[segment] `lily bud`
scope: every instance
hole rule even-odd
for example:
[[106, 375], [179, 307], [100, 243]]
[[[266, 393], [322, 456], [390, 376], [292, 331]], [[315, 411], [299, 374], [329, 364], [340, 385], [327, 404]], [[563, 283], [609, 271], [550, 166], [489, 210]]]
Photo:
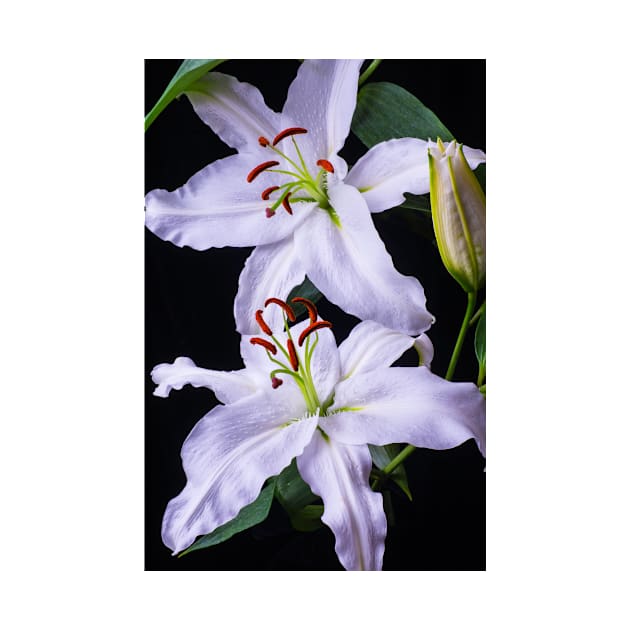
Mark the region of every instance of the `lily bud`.
[[465, 158], [461, 145], [453, 141], [446, 146], [438, 139], [437, 145], [429, 148], [430, 196], [433, 223], [439, 250], [444, 264], [449, 272], [467, 292], [477, 291], [485, 282], [485, 230], [486, 226], [485, 209], [485, 195], [478, 181]]

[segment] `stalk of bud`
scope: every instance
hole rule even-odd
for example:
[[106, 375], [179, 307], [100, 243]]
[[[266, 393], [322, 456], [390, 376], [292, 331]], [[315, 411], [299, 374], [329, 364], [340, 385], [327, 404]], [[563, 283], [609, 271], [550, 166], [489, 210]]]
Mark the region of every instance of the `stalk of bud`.
[[486, 224], [485, 209], [485, 194], [464, 156], [461, 145], [453, 141], [446, 146], [438, 139], [437, 146], [429, 148], [430, 190], [431, 207], [434, 229], [441, 257], [446, 268], [467, 293], [476, 291], [484, 285], [486, 252], [485, 239]]

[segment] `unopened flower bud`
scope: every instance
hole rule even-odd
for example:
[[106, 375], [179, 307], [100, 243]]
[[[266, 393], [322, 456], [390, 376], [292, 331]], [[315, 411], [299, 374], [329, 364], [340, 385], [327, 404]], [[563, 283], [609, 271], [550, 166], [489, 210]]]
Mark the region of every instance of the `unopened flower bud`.
[[437, 145], [429, 148], [430, 196], [434, 229], [441, 257], [445, 266], [449, 272], [467, 292], [477, 291], [485, 282], [485, 229], [486, 225], [485, 210], [485, 195], [478, 181], [465, 158], [461, 145], [453, 141], [445, 146], [439, 139]]

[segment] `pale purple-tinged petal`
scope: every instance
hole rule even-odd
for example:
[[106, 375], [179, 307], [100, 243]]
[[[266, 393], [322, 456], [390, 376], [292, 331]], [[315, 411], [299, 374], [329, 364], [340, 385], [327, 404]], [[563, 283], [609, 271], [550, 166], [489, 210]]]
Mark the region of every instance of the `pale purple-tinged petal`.
[[[430, 186], [429, 180], [428, 147], [437, 146], [433, 142], [412, 138], [402, 138], [382, 142], [371, 148], [353, 167], [345, 179], [345, 183], [358, 188], [372, 213], [380, 212], [401, 204], [405, 199], [403, 193], [409, 193], [418, 195], [428, 193]], [[464, 153], [472, 169], [476, 168], [480, 163], [485, 161], [485, 154], [480, 150], [463, 147]]]
[[240, 82], [234, 77], [217, 72], [212, 72], [207, 74], [187, 89], [186, 93], [196, 113], [225, 143], [241, 152], [252, 152], [265, 156], [264, 152], [258, 142], [258, 137], [263, 136], [270, 140], [280, 131], [281, 121], [280, 115], [274, 112], [265, 104], [263, 96], [258, 89], [248, 83]]
[[214, 162], [191, 177], [185, 185], [171, 192], [159, 188], [148, 193], [145, 200], [146, 211], [145, 220], [148, 229], [164, 240], [168, 240], [179, 246], [187, 245], [200, 251], [213, 247], [235, 246], [239, 247], [271, 243], [287, 238], [305, 218], [312, 204], [299, 204], [298, 210], [292, 216], [283, 211], [270, 218], [266, 216], [265, 209], [271, 203], [261, 199], [261, 191], [275, 181], [276, 175], [264, 172], [251, 184], [246, 181], [247, 174], [256, 164], [256, 160], [246, 155], [235, 155]]
[[380, 212], [399, 205], [405, 201], [403, 193], [424, 194], [429, 193], [429, 171], [426, 141], [413, 138], [402, 138], [381, 142], [373, 147], [355, 164], [344, 181], [360, 190], [371, 212]]
[[[308, 338], [311, 352], [311, 374], [318, 397], [322, 404], [329, 398], [335, 385], [340, 380], [340, 364], [339, 353], [333, 332], [328, 327], [311, 333]], [[246, 335], [242, 337], [240, 350], [249, 375], [253, 378], [259, 374], [259, 381], [262, 387], [270, 387], [270, 371], [280, 367], [269, 360], [266, 350], [260, 346], [251, 344], [252, 335]], [[311, 321], [307, 319], [291, 326], [290, 330], [300, 364], [305, 365], [306, 342], [300, 347], [298, 343], [301, 332], [310, 325]], [[276, 392], [291, 387], [300, 397], [302, 396], [293, 379], [287, 375], [278, 375], [283, 379], [283, 384]], [[277, 327], [274, 331], [274, 337], [286, 350], [288, 337], [287, 333]], [[275, 309], [280, 309], [277, 305], [272, 304], [264, 310], [263, 316], [266, 320], [269, 314]], [[273, 357], [288, 365], [287, 361], [279, 348], [277, 354]], [[271, 338], [259, 332], [258, 336], [272, 342]], [[317, 338], [317, 344], [314, 349], [312, 345]]]
[[205, 387], [213, 391], [220, 402], [227, 404], [254, 393], [257, 388], [256, 383], [247, 375], [247, 370], [229, 371], [218, 371], [200, 368], [189, 357], [178, 357], [172, 364], [164, 363], [155, 366], [150, 375], [157, 386], [154, 392], [155, 396], [167, 398], [172, 389], [179, 390], [187, 384], [197, 387]]
[[426, 310], [424, 291], [418, 280], [410, 276], [404, 276], [395, 269], [392, 260], [374, 226], [366, 204], [361, 195], [355, 188], [341, 184], [329, 190], [330, 201], [341, 223], [341, 227], [336, 226], [326, 211], [318, 209], [297, 229], [294, 236], [297, 250], [307, 274], [315, 286], [331, 301], [347, 312], [364, 320], [374, 320], [390, 328], [416, 335], [430, 327], [433, 321], [432, 315]]
[[336, 541], [335, 550], [342, 565], [348, 570], [381, 570], [387, 526], [381, 494], [373, 492], [368, 484], [372, 463], [368, 447], [364, 445], [355, 446], [340, 444], [324, 437], [316, 430], [311, 441], [296, 461], [300, 474], [315, 494], [322, 498], [324, 505], [322, 520], [334, 533]]
[[421, 365], [430, 369], [431, 363], [434, 356], [434, 347], [429, 337], [425, 334], [422, 334], [414, 340], [414, 346], [419, 356], [420, 365]]
[[394, 331], [374, 321], [364, 321], [357, 325], [339, 347], [342, 369], [342, 379], [346, 379], [358, 373], [388, 367], [414, 344], [414, 338], [408, 335]]
[[303, 417], [304, 408], [286, 405], [264, 393], [259, 393], [227, 406], [217, 406], [197, 423], [183, 445], [182, 458], [187, 480], [186, 486], [180, 494], [169, 502], [163, 520], [162, 537], [165, 544], [176, 553], [188, 547], [198, 535], [206, 534], [235, 517], [242, 508], [256, 499], [266, 479], [281, 472], [304, 448], [311, 438], [317, 422], [315, 417], [292, 421]]
[[[471, 148], [465, 145], [462, 145], [462, 149], [467, 162], [472, 170], [476, 169], [479, 164], [486, 162], [486, 155], [482, 150]], [[455, 156], [457, 149], [457, 141], [451, 141], [445, 145], [445, 155], [452, 157]], [[428, 143], [428, 147], [432, 152], [433, 156], [437, 158], [441, 158], [441, 151], [435, 151], [438, 147], [437, 143], [430, 140]]]
[[[305, 275], [304, 267], [296, 251], [293, 236], [276, 243], [257, 247], [249, 256], [239, 278], [239, 286], [234, 305], [234, 312], [237, 330], [242, 334], [260, 334], [260, 329], [255, 319], [255, 312], [262, 308], [266, 300], [272, 296], [286, 301], [291, 289], [303, 282]], [[272, 330], [281, 330], [283, 326], [282, 310], [278, 308], [265, 310], [265, 319]]]
[[320, 425], [332, 439], [351, 444], [366, 444], [383, 445], [393, 443], [409, 443], [416, 446], [439, 450], [454, 447], [471, 438], [475, 439], [481, 452], [485, 455], [485, 400], [473, 383], [452, 383], [432, 374], [426, 367], [410, 368], [397, 367], [359, 374], [338, 384], [335, 390], [335, 402], [328, 412], [343, 411], [321, 419]]
[[315, 159], [327, 159], [332, 162], [340, 177], [345, 177], [347, 167], [344, 161], [337, 157], [338, 151], [342, 148], [349, 133], [357, 96], [359, 72], [363, 60], [332, 60], [306, 60], [301, 64], [296, 78], [290, 86], [283, 112], [294, 124], [308, 129], [310, 139]]

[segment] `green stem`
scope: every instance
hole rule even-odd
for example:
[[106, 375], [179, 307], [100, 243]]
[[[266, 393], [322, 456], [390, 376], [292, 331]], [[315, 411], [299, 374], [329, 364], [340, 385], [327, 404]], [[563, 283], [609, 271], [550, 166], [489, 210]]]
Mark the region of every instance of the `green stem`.
[[480, 364], [479, 369], [477, 381], [477, 386], [480, 387], [483, 385], [485, 378], [485, 364]]
[[380, 64], [382, 60], [380, 59], [374, 59], [365, 71], [361, 74], [358, 82], [358, 86], [361, 87], [377, 68]]
[[[468, 299], [466, 311], [464, 317], [448, 368], [445, 380], [451, 380], [460, 355], [463, 344], [476, 303], [477, 293], [474, 291], [467, 294]], [[396, 457], [392, 459], [388, 465], [382, 469], [383, 477], [385, 477], [392, 473], [412, 453], [417, 449], [412, 445], [407, 445]], [[372, 489], [376, 490], [380, 487], [383, 478], [380, 478], [373, 482]]]
[[453, 353], [445, 377], [446, 380], [451, 380], [457, 364], [468, 328], [470, 320], [474, 311], [477, 295], [476, 291], [472, 291], [467, 294], [468, 301], [466, 310]]

